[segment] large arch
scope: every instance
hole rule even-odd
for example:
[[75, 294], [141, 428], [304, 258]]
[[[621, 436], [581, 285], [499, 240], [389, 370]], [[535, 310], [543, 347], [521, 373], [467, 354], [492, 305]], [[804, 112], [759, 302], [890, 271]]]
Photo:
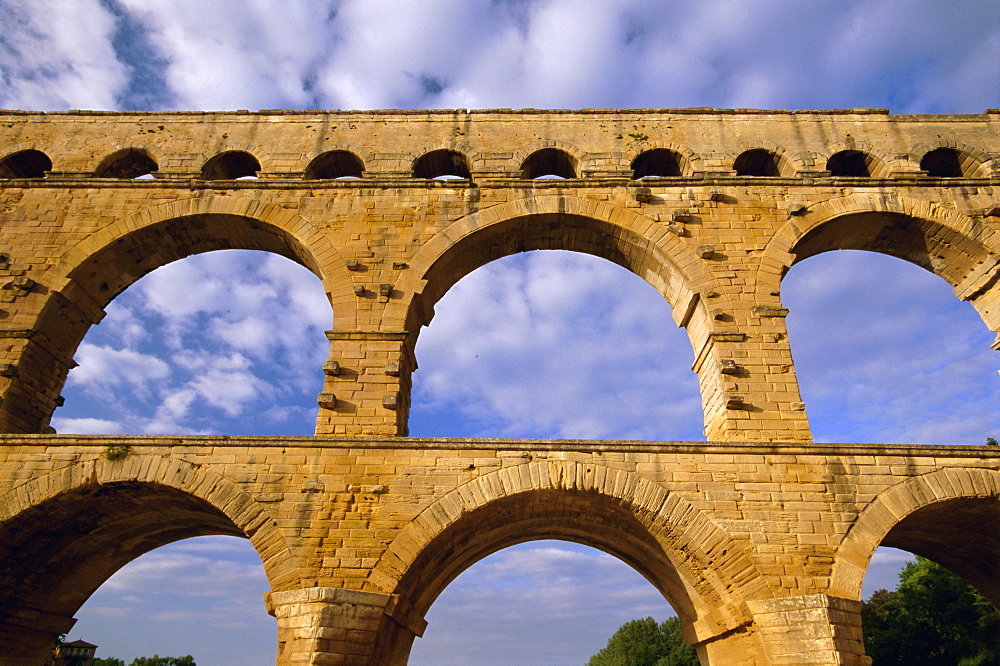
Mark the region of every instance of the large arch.
[[279, 206], [261, 204], [251, 198], [209, 197], [169, 202], [124, 218], [85, 238], [67, 252], [51, 271], [52, 276], [32, 291], [42, 298], [18, 363], [45, 371], [19, 374], [11, 378], [0, 409], [0, 430], [11, 432], [39, 432], [47, 426], [69, 369], [74, 365], [72, 357], [88, 328], [103, 318], [105, 306], [124, 289], [149, 272], [168, 263], [198, 253], [227, 249], [261, 250], [281, 255], [306, 267], [320, 278], [333, 306], [337, 306], [338, 322], [350, 327], [356, 318], [356, 300], [345, 259], [311, 223]]
[[268, 511], [231, 481], [202, 467], [174, 458], [130, 452], [123, 459], [91, 458], [38, 477], [0, 496], [0, 630], [5, 656], [16, 660], [11, 663], [41, 663], [58, 635], [73, 626], [72, 615], [101, 584], [131, 560], [162, 545], [190, 537], [216, 534], [247, 537], [261, 558], [272, 590], [298, 587], [300, 583], [291, 551]]
[[821, 252], [839, 249], [866, 250], [890, 255], [913, 263], [941, 277], [953, 286], [956, 297], [971, 302], [991, 330], [1000, 334], [1000, 307], [996, 307], [996, 292], [1000, 284], [1000, 231], [989, 218], [975, 218], [921, 201], [875, 194], [856, 194], [827, 201], [811, 208], [801, 216], [791, 218], [768, 242], [758, 273], [757, 288], [761, 294], [780, 293], [780, 282], [791, 266], [800, 261]]
[[750, 639], [745, 629], [752, 621], [744, 601], [775, 596], [746, 554], [705, 515], [681, 497], [637, 475], [601, 464], [553, 460], [533, 461], [492, 472], [465, 483], [427, 507], [396, 536], [371, 573], [370, 580], [396, 600], [391, 620], [384, 621], [376, 639], [373, 664], [403, 662], [413, 640], [412, 630], [422, 624], [424, 614], [447, 585], [475, 562], [504, 548], [523, 542], [544, 539], [559, 539], [583, 544], [610, 553], [633, 567], [656, 587], [685, 621], [688, 640], [704, 645], [724, 635]]
[[[672, 308], [674, 321], [687, 330], [696, 358], [720, 323], [710, 315], [700, 294], [710, 293], [713, 298], [712, 307], [731, 312], [727, 295], [703, 261], [699, 260], [690, 247], [666, 226], [630, 210], [593, 200], [584, 200], [564, 194], [527, 197], [476, 212], [457, 220], [425, 243], [412, 259], [411, 268], [398, 286], [403, 293], [411, 293], [413, 298], [390, 301], [385, 312], [385, 325], [392, 330], [407, 331], [407, 351], [412, 357], [420, 327], [429, 323], [433, 317], [435, 303], [460, 279], [474, 270], [496, 259], [523, 251], [549, 249], [577, 251], [607, 259], [638, 275], [662, 294]], [[714, 410], [710, 402], [723, 393], [721, 368], [715, 358], [699, 366], [698, 372], [707, 429]]]
[[862, 581], [875, 549], [882, 545], [906, 550], [938, 562], [966, 580], [1000, 608], [1000, 504], [1000, 472], [975, 467], [955, 467], [935, 471], [906, 479], [880, 494], [865, 508], [854, 522], [836, 553], [831, 576], [831, 593], [860, 600]]
[[633, 211], [601, 202], [559, 194], [532, 196], [478, 211], [457, 220], [424, 244], [412, 259], [406, 279], [399, 287], [415, 294], [411, 302], [393, 301], [385, 313], [388, 325], [412, 331], [432, 319], [434, 303], [462, 277], [495, 259], [527, 250], [552, 249], [576, 251], [605, 258], [633, 272], [656, 288], [675, 310], [674, 318], [680, 324], [695, 306], [700, 292], [718, 288], [714, 277], [688, 246], [665, 226]]

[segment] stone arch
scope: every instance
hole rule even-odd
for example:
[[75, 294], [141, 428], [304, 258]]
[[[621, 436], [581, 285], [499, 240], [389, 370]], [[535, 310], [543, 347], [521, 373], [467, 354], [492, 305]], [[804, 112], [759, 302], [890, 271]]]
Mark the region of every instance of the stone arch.
[[980, 148], [957, 141], [941, 139], [936, 141], [922, 143], [913, 147], [910, 152], [911, 160], [917, 169], [927, 154], [940, 149], [947, 149], [956, 151], [961, 154], [959, 159], [962, 161], [963, 173], [960, 177], [969, 178], [985, 178], [990, 176], [990, 166], [994, 159], [992, 155]]
[[743, 143], [728, 158], [733, 169], [737, 171], [737, 163], [741, 157], [755, 151], [763, 151], [774, 156], [775, 164], [779, 177], [793, 177], [795, 173], [809, 168], [804, 158], [777, 144], [766, 142]]
[[866, 141], [858, 140], [848, 136], [845, 140], [830, 144], [830, 150], [818, 155], [816, 168], [827, 169], [830, 159], [840, 153], [852, 151], [862, 153], [865, 157], [872, 178], [887, 178], [891, 176], [891, 171], [897, 167], [895, 158], [886, 154], [882, 150]]
[[[493, 260], [526, 250], [553, 249], [577, 251], [605, 258], [635, 273], [659, 291], [673, 309], [674, 322], [686, 328], [696, 355], [722, 323], [711, 316], [700, 294], [712, 292], [712, 309], [730, 307], [729, 297], [693, 250], [665, 226], [632, 211], [601, 202], [558, 194], [528, 197], [473, 213], [457, 220], [425, 243], [412, 259], [409, 270], [397, 286], [402, 293], [412, 294], [410, 299], [391, 299], [383, 317], [386, 328], [408, 332], [406, 344], [411, 357], [420, 327], [431, 322], [435, 303], [462, 277]], [[707, 429], [718, 417], [713, 400], [724, 393], [721, 360], [712, 356], [697, 369]]]
[[255, 177], [264, 170], [260, 161], [251, 151], [243, 150], [223, 150], [207, 159], [201, 167], [200, 178], [207, 180], [234, 180], [245, 177], [251, 176]]
[[166, 456], [131, 452], [123, 460], [111, 461], [99, 456], [97, 450], [72, 464], [37, 477], [0, 496], [0, 637], [4, 637], [5, 655], [27, 658], [47, 652], [58, 634], [67, 631], [78, 608], [112, 574], [133, 559], [160, 546], [189, 537], [217, 534], [247, 537], [260, 556], [272, 590], [295, 588], [301, 585], [292, 552], [272, 516], [262, 506], [230, 480], [193, 463]]
[[436, 500], [398, 533], [373, 570], [369, 582], [397, 599], [393, 623], [385, 623], [376, 642], [376, 657], [398, 654], [402, 634], [396, 628], [420, 626], [424, 614], [443, 589], [471, 564], [499, 550], [526, 541], [552, 538], [576, 542], [608, 552], [635, 568], [663, 594], [685, 620], [689, 638], [700, 643], [729, 632], [740, 631], [752, 621], [744, 603], [747, 598], [761, 599], [775, 596], [740, 546], [719, 529], [708, 517], [679, 496], [637, 475], [595, 462], [540, 460], [512, 466], [475, 478]]
[[851, 195], [827, 201], [811, 208], [804, 215], [791, 218], [773, 236], [764, 251], [765, 260], [760, 263], [757, 285], [760, 294], [779, 294], [781, 280], [792, 265], [815, 254], [834, 249], [854, 249], [878, 252], [904, 259], [940, 276], [953, 286], [956, 296], [973, 304], [991, 330], [1000, 332], [1000, 309], [994, 305], [994, 293], [1000, 286], [1000, 231], [989, 218], [973, 218], [956, 211], [919, 201], [872, 193]]
[[1000, 472], [984, 468], [957, 467], [938, 470], [906, 479], [883, 492], [863, 510], [854, 522], [837, 551], [832, 571], [831, 585], [832, 593], [859, 600], [865, 572], [876, 549], [882, 545], [904, 549], [936, 561], [965, 579], [1000, 608], [1000, 509]]
[[351, 326], [356, 320], [356, 299], [345, 259], [322, 234], [305, 219], [277, 205], [261, 205], [251, 197], [224, 197], [188, 199], [162, 204], [120, 220], [85, 238], [64, 255], [52, 271], [53, 277], [35, 289], [45, 296], [19, 363], [38, 369], [11, 379], [0, 408], [0, 428], [10, 432], [38, 432], [47, 426], [66, 376], [73, 364], [72, 356], [89, 327], [102, 319], [105, 307], [112, 298], [148, 272], [173, 261], [197, 253], [225, 249], [253, 249], [277, 253], [303, 265], [320, 278], [342, 325]]
[[114, 151], [103, 158], [94, 169], [94, 177], [113, 178], [122, 178], [127, 179], [158, 171], [158, 161], [156, 152], [143, 145], [130, 145]]
[[441, 151], [445, 151], [461, 155], [470, 173], [470, 176], [474, 176], [476, 172], [484, 169], [486, 165], [485, 160], [481, 152], [465, 142], [454, 140], [450, 141], [426, 144], [409, 154], [411, 167], [411, 171], [418, 161], [429, 154]]
[[52, 170], [52, 161], [48, 154], [36, 148], [32, 146], [13, 150], [0, 158], [0, 178], [43, 178], [46, 172]]
[[[352, 282], [346, 267], [346, 259], [312, 223], [295, 213], [274, 204], [263, 205], [251, 196], [209, 196], [179, 200], [156, 205], [122, 219], [87, 237], [68, 251], [53, 269], [52, 290], [62, 291], [78, 280], [85, 264], [101, 253], [115, 250], [116, 245], [137, 234], [146, 233], [174, 220], [188, 220], [196, 233], [188, 238], [192, 243], [177, 247], [192, 249], [184, 256], [219, 249], [258, 249], [277, 253], [301, 264], [320, 278], [332, 300], [352, 302], [353, 294]], [[236, 225], [236, 229], [211, 228], [212, 217], [227, 217], [227, 223]], [[158, 255], [150, 258], [160, 266], [175, 259], [167, 259], [162, 249], [157, 248]], [[350, 321], [352, 313], [348, 311], [343, 314]]]
[[559, 140], [545, 140], [540, 143], [517, 152], [511, 162], [512, 168], [524, 177], [523, 171], [526, 163], [532, 156], [544, 150], [555, 150], [566, 155], [569, 159], [576, 178], [589, 166], [582, 163], [580, 156], [585, 153], [580, 148], [565, 141]]
[[413, 177], [431, 179], [450, 176], [468, 180], [472, 179], [470, 161], [464, 152], [447, 148], [438, 148], [420, 154], [412, 163], [411, 172]]
[[342, 148], [331, 148], [313, 156], [303, 171], [303, 178], [308, 179], [322, 179], [350, 177], [356, 177], [360, 178], [364, 176], [366, 163], [371, 161], [370, 153], [365, 159], [357, 150]]
[[640, 150], [630, 151], [629, 166], [634, 175], [637, 161], [644, 155], [651, 154], [655, 151], [670, 151], [679, 157], [680, 176], [691, 176], [696, 172], [704, 170], [703, 159], [689, 148], [680, 144], [651, 142]]
[[[675, 311], [675, 319], [680, 325], [686, 309], [696, 307], [700, 292], [718, 288], [714, 276], [687, 245], [663, 225], [632, 211], [603, 202], [562, 195], [543, 194], [477, 211], [457, 220], [430, 239], [412, 258], [405, 282], [400, 282], [400, 289], [414, 294], [413, 301], [393, 300], [385, 313], [387, 325], [411, 331], [430, 322], [434, 304], [458, 280], [477, 268], [503, 256], [532, 249], [560, 249], [585, 252], [606, 258], [639, 275], [660, 292]], [[564, 222], [573, 220], [584, 228], [579, 230], [568, 227]], [[553, 238], [554, 233], [566, 233], [565, 239]], [[725, 297], [721, 295], [720, 307], [726, 307]]]

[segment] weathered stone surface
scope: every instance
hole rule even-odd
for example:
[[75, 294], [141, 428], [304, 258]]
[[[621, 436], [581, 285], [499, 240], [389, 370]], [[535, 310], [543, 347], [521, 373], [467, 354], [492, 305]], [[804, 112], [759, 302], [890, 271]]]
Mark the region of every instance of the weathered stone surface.
[[[0, 642], [10, 654], [29, 654], [69, 626], [65, 623], [93, 590], [130, 558], [168, 541], [204, 534], [245, 535], [259, 552], [272, 587], [267, 607], [279, 618], [282, 663], [322, 663], [327, 652], [354, 655], [352, 663], [404, 662], [413, 636], [421, 634], [428, 605], [452, 579], [484, 555], [528, 538], [569, 539], [606, 550], [631, 563], [658, 587], [688, 624], [687, 635], [712, 663], [862, 663], [856, 604], [868, 559], [881, 543], [917, 551], [950, 565], [995, 601], [999, 600], [1000, 451], [990, 447], [823, 445], [805, 443], [617, 442], [364, 438], [130, 437], [6, 435], [0, 448]], [[126, 457], [112, 462], [103, 456], [109, 445], [129, 447]], [[897, 469], [885, 461], [908, 461]]]
[[[999, 112], [965, 116], [892, 116], [882, 111], [792, 112], [656, 110], [496, 112], [55, 113], [0, 112], [0, 433], [0, 531], [0, 663], [37, 664], [89, 594], [128, 561], [162, 544], [201, 534], [245, 535], [259, 552], [272, 589], [267, 604], [279, 622], [279, 663], [403, 664], [432, 599], [456, 576], [485, 555], [528, 538], [564, 538], [601, 548], [632, 564], [661, 590], [687, 624], [686, 635], [710, 664], [864, 663], [857, 603], [869, 558], [880, 543], [937, 558], [1000, 603], [1000, 450], [986, 448], [812, 444], [785, 330], [779, 283], [794, 262], [830, 249], [855, 248], [895, 254], [937, 273], [1000, 331]], [[543, 248], [578, 250], [610, 259], [648, 280], [669, 301], [695, 350], [708, 443], [405, 439], [416, 338], [438, 299], [463, 275], [507, 253]], [[115, 295], [158, 266], [197, 252], [229, 248], [268, 250], [299, 261], [322, 279], [336, 317], [330, 340], [315, 438], [55, 436], [45, 434], [78, 343]], [[923, 162], [925, 155], [944, 147], [955, 159]], [[548, 170], [566, 180], [526, 180]], [[846, 150], [862, 152], [864, 159], [836, 159]], [[130, 179], [155, 168], [153, 180]]]

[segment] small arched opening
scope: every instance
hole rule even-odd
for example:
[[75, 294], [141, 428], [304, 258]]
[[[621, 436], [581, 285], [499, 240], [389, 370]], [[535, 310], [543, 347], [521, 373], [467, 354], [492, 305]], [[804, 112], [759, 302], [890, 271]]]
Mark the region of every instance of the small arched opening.
[[577, 178], [576, 160], [566, 151], [556, 148], [544, 148], [533, 153], [526, 158], [521, 166], [521, 174], [523, 178], [531, 180], [548, 178], [565, 179]]
[[364, 166], [362, 160], [352, 152], [345, 150], [335, 150], [323, 153], [312, 160], [305, 171], [305, 179], [358, 179], [364, 176]]
[[845, 150], [833, 154], [827, 161], [826, 168], [832, 177], [884, 177], [884, 168], [871, 154], [856, 150]]
[[0, 162], [0, 178], [14, 179], [19, 178], [44, 178], [46, 173], [52, 170], [52, 162], [46, 154], [37, 150], [29, 149], [16, 152], [5, 157]]
[[920, 162], [920, 169], [926, 172], [929, 177], [944, 178], [951, 178], [974, 177], [980, 165], [979, 161], [973, 156], [967, 152], [952, 148], [945, 147], [932, 150], [925, 154]]
[[687, 159], [677, 151], [659, 148], [643, 152], [634, 159], [631, 165], [633, 173], [633, 179], [637, 180], [645, 178], [675, 177], [686, 175], [687, 169]]
[[94, 176], [100, 178], [109, 178], [132, 179], [150, 175], [158, 170], [158, 166], [154, 159], [144, 150], [136, 148], [128, 148], [116, 152], [103, 159], [94, 172]]
[[779, 177], [783, 175], [784, 158], [770, 150], [760, 148], [748, 150], [740, 154], [735, 160], [733, 166], [737, 176], [764, 177]]
[[471, 174], [466, 156], [458, 151], [444, 149], [430, 151], [418, 158], [413, 165], [413, 177], [418, 178], [446, 180], [453, 179], [471, 179]]
[[253, 155], [245, 151], [227, 151], [210, 158], [204, 165], [201, 172], [201, 178], [208, 180], [233, 180], [255, 178], [261, 169], [260, 163]]

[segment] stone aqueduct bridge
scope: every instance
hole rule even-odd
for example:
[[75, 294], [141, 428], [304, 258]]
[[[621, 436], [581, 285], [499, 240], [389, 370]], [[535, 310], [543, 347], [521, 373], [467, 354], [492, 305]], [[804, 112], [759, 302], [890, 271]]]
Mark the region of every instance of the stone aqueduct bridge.
[[[1000, 330], [1000, 111], [960, 116], [892, 116], [880, 110], [814, 112], [667, 110], [494, 112], [0, 113], [0, 397], [0, 590], [0, 664], [38, 664], [88, 595], [125, 563], [156, 546], [200, 534], [247, 536], [260, 555], [272, 589], [265, 603], [278, 620], [279, 663], [403, 663], [432, 601], [453, 578], [488, 553], [527, 540], [552, 537], [596, 546], [634, 566], [671, 601], [704, 662], [715, 664], [864, 664], [858, 601], [868, 560], [879, 544], [903, 548], [943, 562], [1000, 604], [1000, 451], [984, 447], [821, 445], [813, 443], [795, 375], [780, 296], [781, 278], [793, 263], [826, 250], [853, 248], [892, 254], [935, 272], [976, 308], [992, 331]], [[570, 249], [604, 257], [638, 274], [661, 292], [692, 341], [703, 402], [707, 442], [610, 442], [406, 439], [414, 342], [438, 300], [463, 275], [492, 260], [521, 250]], [[112, 298], [145, 273], [189, 254], [228, 248], [266, 250], [297, 260], [321, 278], [332, 305], [330, 347], [314, 438], [58, 436], [48, 425], [78, 344]]]

